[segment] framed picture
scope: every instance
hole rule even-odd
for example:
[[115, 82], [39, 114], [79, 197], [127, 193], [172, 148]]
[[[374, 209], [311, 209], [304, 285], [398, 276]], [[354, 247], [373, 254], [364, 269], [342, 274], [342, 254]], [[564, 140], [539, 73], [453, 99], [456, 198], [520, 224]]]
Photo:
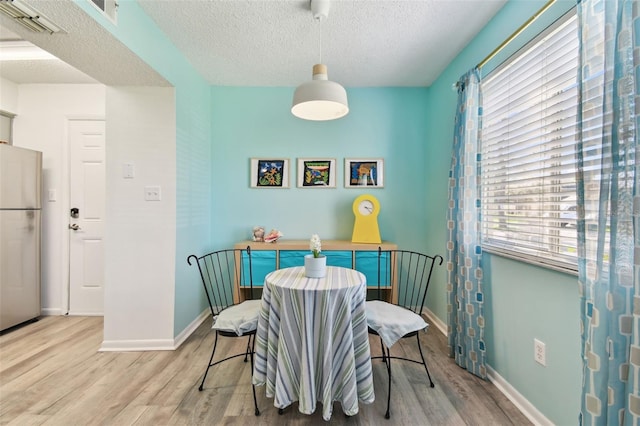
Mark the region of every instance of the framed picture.
[[289, 188], [289, 159], [274, 157], [275, 158], [251, 159], [250, 176], [250, 186], [253, 188]]
[[347, 158], [345, 161], [345, 168], [344, 172], [345, 178], [345, 188], [361, 188], [365, 187], [376, 188], [382, 188], [384, 185], [384, 173], [383, 158]]
[[336, 160], [331, 158], [298, 158], [297, 179], [297, 186], [303, 188], [336, 188]]

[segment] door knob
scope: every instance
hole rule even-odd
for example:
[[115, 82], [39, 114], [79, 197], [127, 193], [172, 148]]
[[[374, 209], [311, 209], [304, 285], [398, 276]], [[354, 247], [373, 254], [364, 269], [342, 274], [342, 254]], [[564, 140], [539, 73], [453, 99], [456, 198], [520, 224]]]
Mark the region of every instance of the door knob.
[[79, 226], [80, 225], [74, 224], [70, 224], [69, 227], [69, 229], [71, 229], [75, 231], [77, 231], [81, 229]]

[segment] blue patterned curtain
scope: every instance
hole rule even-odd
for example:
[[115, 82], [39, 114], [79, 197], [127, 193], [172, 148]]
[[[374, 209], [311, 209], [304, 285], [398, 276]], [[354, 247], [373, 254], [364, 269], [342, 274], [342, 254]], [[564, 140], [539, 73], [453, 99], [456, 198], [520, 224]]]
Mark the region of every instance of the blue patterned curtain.
[[640, 198], [638, 194], [638, 140], [637, 113], [640, 109], [638, 69], [639, 5], [637, 1], [621, 0], [578, 0], [580, 47], [578, 129], [577, 153], [578, 245], [578, 259], [583, 370], [583, 390], [580, 423], [586, 425], [640, 425], [640, 281], [639, 277], [640, 251]]
[[479, 377], [486, 378], [482, 278], [482, 254], [480, 240], [480, 158], [479, 135], [482, 114], [479, 69], [473, 69], [463, 76], [457, 84], [458, 92], [458, 102], [456, 114], [451, 167], [449, 175], [449, 207], [447, 217], [448, 238], [447, 257], [448, 284], [447, 288], [448, 304], [448, 338], [449, 356], [455, 358], [456, 363]]

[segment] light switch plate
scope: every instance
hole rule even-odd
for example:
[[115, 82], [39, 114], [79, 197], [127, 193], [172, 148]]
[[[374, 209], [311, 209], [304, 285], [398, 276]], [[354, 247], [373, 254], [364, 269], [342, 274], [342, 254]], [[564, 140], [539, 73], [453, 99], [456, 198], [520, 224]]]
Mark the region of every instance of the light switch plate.
[[131, 163], [126, 163], [124, 164], [123, 165], [123, 178], [127, 179], [131, 179], [135, 177], [135, 169], [133, 164]]

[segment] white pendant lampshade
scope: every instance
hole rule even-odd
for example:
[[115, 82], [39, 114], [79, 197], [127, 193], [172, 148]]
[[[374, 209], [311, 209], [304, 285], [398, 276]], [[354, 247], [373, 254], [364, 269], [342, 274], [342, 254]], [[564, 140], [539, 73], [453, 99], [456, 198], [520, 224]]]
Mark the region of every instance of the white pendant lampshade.
[[[313, 74], [312, 81], [304, 83], [297, 87], [294, 94], [291, 111], [293, 115], [305, 120], [322, 121], [337, 119], [343, 117], [348, 114], [349, 110], [346, 91], [340, 84], [328, 80], [327, 68], [322, 62], [322, 37], [320, 33], [320, 63], [313, 66]], [[330, 1], [326, 0], [310, 0], [310, 7], [314, 20], [320, 24], [328, 16]]]
[[313, 79], [297, 87], [294, 94], [291, 111], [293, 115], [302, 119], [317, 121], [323, 121], [337, 119], [347, 115], [349, 111], [347, 96], [346, 91], [340, 84], [328, 80], [327, 67], [322, 64], [316, 64], [313, 68]]

